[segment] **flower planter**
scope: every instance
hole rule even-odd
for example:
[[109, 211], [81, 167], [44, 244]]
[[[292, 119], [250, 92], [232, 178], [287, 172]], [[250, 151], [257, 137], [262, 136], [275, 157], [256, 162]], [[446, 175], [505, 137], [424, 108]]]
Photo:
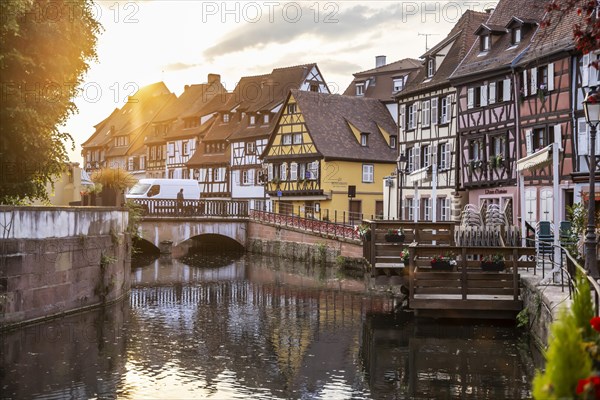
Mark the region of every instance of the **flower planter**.
[[453, 269], [453, 265], [449, 263], [451, 262], [449, 261], [438, 261], [434, 262], [431, 262], [431, 264], [432, 270], [437, 271], [452, 271]]
[[405, 235], [403, 234], [386, 234], [385, 237], [386, 242], [403, 243], [405, 239]]
[[484, 271], [496, 271], [496, 272], [504, 270], [505, 264], [503, 261], [497, 262], [486, 261], [482, 261], [481, 264], [481, 269]]

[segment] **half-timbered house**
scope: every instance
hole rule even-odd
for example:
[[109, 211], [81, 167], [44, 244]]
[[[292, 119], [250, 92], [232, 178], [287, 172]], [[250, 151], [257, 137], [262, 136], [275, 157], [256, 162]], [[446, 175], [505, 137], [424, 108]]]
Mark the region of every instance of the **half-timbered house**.
[[402, 91], [409, 83], [417, 72], [421, 65], [419, 60], [407, 58], [386, 64], [386, 56], [377, 56], [375, 68], [353, 74], [354, 78], [343, 94], [350, 96], [354, 96], [379, 99], [386, 106], [390, 114], [396, 123], [398, 123], [398, 103], [393, 97]]
[[[468, 190], [468, 202], [478, 207], [485, 207], [490, 204], [497, 204], [511, 222], [516, 224], [518, 192], [517, 186], [516, 161], [519, 157], [518, 113], [519, 85], [515, 64], [528, 45], [544, 12], [545, 0], [501, 0], [485, 22], [475, 31], [476, 41], [450, 78], [457, 94], [458, 119], [457, 130], [459, 139], [458, 172], [462, 188]], [[520, 26], [518, 33], [511, 28], [516, 24]]]
[[170, 92], [163, 82], [159, 82], [144, 87], [128, 98], [128, 102], [120, 109], [115, 109], [110, 116], [95, 127], [96, 131], [87, 141], [82, 144], [82, 153], [84, 160], [85, 168], [88, 172], [97, 169], [106, 167], [128, 169], [128, 154], [138, 149], [140, 143], [148, 133], [151, 123], [161, 111], [175, 100], [176, 96]]
[[262, 171], [262, 162], [259, 157], [264, 149], [267, 141], [273, 130], [283, 102], [289, 89], [323, 92], [329, 92], [316, 63], [273, 69], [270, 74], [242, 78], [226, 103], [215, 117], [215, 122], [207, 132], [199, 149], [187, 164], [197, 169], [203, 197], [227, 197], [249, 200], [251, 208], [262, 208], [265, 201], [264, 181], [260, 179]]
[[451, 86], [448, 78], [459, 62], [469, 50], [475, 39], [473, 32], [488, 18], [487, 14], [469, 10], [464, 14], [446, 37], [423, 55], [421, 67], [406, 88], [397, 95], [399, 107], [399, 136], [400, 140], [399, 153], [406, 161], [406, 171], [401, 171], [398, 175], [402, 189], [397, 192], [402, 193], [401, 206], [391, 208], [389, 218], [393, 219], [398, 218], [397, 212], [399, 208], [400, 219], [415, 220], [441, 221], [459, 217], [462, 208], [466, 202], [466, 195], [458, 189], [456, 175], [456, 148], [457, 150], [455, 88]]
[[[518, 71], [519, 91], [520, 157], [516, 166], [519, 179], [521, 202], [520, 213], [525, 221], [533, 227], [540, 221], [563, 221], [567, 216], [566, 207], [573, 204], [574, 193], [571, 176], [576, 160], [575, 154], [572, 103], [572, 83], [571, 78], [574, 43], [572, 36], [572, 27], [576, 20], [576, 14], [575, 10], [547, 28], [538, 28], [527, 50], [516, 64]], [[524, 29], [524, 21], [514, 17], [507, 26], [513, 40], [519, 37], [518, 31]]]
[[268, 171], [267, 193], [274, 199], [277, 211], [284, 213], [312, 212], [316, 218], [331, 218], [334, 210], [349, 215], [351, 220], [362, 215], [382, 215], [383, 196], [380, 186], [382, 178], [395, 170], [396, 151], [392, 146], [392, 137], [397, 136], [397, 127], [387, 109], [379, 100], [361, 97], [326, 94], [292, 90], [285, 101], [274, 133], [270, 138], [263, 155]]
[[209, 73], [207, 83], [202, 84], [186, 85], [182, 94], [170, 106], [165, 108], [155, 119], [153, 123], [153, 134], [148, 136], [146, 141], [148, 155], [152, 162], [151, 171], [152, 177], [160, 177], [182, 179], [192, 178], [192, 174], [186, 163], [194, 152], [200, 139], [210, 126], [211, 118], [225, 102], [227, 98], [225, 89], [221, 83], [219, 75]]

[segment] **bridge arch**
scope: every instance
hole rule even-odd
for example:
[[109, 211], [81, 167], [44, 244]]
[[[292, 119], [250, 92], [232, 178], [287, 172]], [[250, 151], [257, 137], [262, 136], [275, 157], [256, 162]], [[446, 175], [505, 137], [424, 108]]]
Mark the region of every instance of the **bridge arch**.
[[166, 241], [170, 241], [174, 247], [179, 245], [188, 240], [195, 237], [200, 237], [204, 235], [223, 236], [235, 241], [241, 246], [245, 248], [247, 239], [247, 220], [237, 220], [219, 219], [187, 220], [171, 218], [170, 219], [160, 218], [144, 218], [140, 224], [140, 236], [160, 249], [160, 243]]

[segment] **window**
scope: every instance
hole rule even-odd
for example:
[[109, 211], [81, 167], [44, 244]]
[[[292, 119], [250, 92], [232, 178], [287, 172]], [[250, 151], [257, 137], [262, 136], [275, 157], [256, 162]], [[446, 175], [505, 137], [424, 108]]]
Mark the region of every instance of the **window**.
[[255, 142], [247, 142], [246, 145], [246, 154], [255, 154]]
[[356, 96], [363, 96], [364, 94], [364, 83], [358, 83], [360, 84], [356, 84]]
[[361, 146], [366, 147], [368, 144], [368, 134], [364, 133], [361, 133]]
[[292, 139], [293, 144], [301, 144], [302, 142], [302, 133], [294, 133]]
[[319, 175], [319, 163], [318, 161], [314, 161], [308, 164], [308, 172], [307, 170], [308, 175], [307, 179], [316, 180], [318, 179]]
[[220, 182], [224, 181], [225, 176], [224, 172], [224, 168], [215, 168], [213, 172], [214, 172], [214, 182]]
[[287, 180], [287, 165], [286, 163], [282, 163], [280, 166], [280, 179], [283, 181]]
[[397, 136], [392, 135], [391, 137], [390, 135], [390, 148], [395, 149], [397, 146]]
[[432, 216], [431, 212], [432, 206], [432, 199], [430, 198], [422, 198], [423, 210], [424, 217], [422, 218], [427, 221], [428, 221], [432, 220]]
[[256, 119], [255, 115], [251, 115], [249, 118], [250, 122], [249, 120], [250, 125], [255, 125], [256, 121]]
[[287, 109], [287, 113], [290, 114], [295, 114], [296, 112], [296, 105], [295, 103], [293, 104], [288, 104]]
[[319, 85], [315, 83], [311, 83], [310, 86], [310, 91], [313, 92], [319, 92]]
[[442, 221], [449, 221], [450, 219], [450, 198], [446, 197], [439, 197], [437, 202], [439, 205], [440, 209], [440, 213], [439, 220]]
[[263, 124], [268, 124], [269, 122], [269, 114], [265, 114], [264, 116], [263, 114]]
[[251, 183], [251, 170], [244, 170], [242, 171], [241, 172], [241, 184], [244, 185], [250, 185]]
[[480, 37], [480, 50], [483, 52], [489, 51], [490, 47], [490, 37], [489, 35], [485, 35]]
[[296, 181], [298, 178], [298, 165], [296, 162], [292, 162], [290, 165], [290, 180], [292, 181]]
[[394, 78], [393, 81], [393, 92], [398, 92], [403, 90], [404, 79], [403, 78]]
[[290, 134], [284, 134], [282, 137], [282, 144], [285, 145], [291, 145], [292, 143], [292, 135]]
[[443, 170], [450, 169], [451, 167], [451, 161], [450, 156], [451, 158], [450, 147], [450, 143], [446, 142], [447, 143], [443, 143], [439, 144], [438, 153], [438, 164], [439, 170]]
[[503, 136], [496, 136], [492, 138], [492, 147], [490, 150], [491, 155], [498, 156], [504, 156], [505, 152], [505, 140]]
[[434, 124], [438, 124], [439, 111], [438, 108], [438, 98], [432, 98], [431, 101], [431, 124], [436, 125]]
[[362, 182], [368, 183], [372, 183], [374, 180], [374, 168], [373, 164], [363, 164], [362, 169]]
[[546, 66], [548, 65], [537, 68], [537, 81], [540, 90], [548, 90], [548, 66]]
[[415, 170], [415, 148], [413, 147], [408, 149], [407, 150], [407, 169], [409, 173]]
[[182, 149], [183, 155], [188, 155], [189, 153], [189, 143], [186, 141], [185, 140], [182, 144]]
[[408, 129], [415, 129], [416, 126], [416, 122], [417, 106], [415, 102], [414, 104], [410, 105], [408, 109]]
[[128, 169], [129, 171], [133, 171], [134, 169], [134, 162], [133, 158], [129, 158], [128, 161]]
[[430, 164], [431, 150], [431, 146], [429, 145], [424, 145], [422, 148], [421, 153], [422, 151], [422, 167], [424, 168], [429, 166]]
[[546, 128], [535, 128], [531, 134], [531, 138], [526, 138], [527, 141], [531, 141], [531, 148], [533, 152], [541, 149], [547, 146], [552, 143], [553, 143], [554, 139], [554, 130], [552, 129], [547, 130]]
[[427, 128], [430, 124], [430, 116], [431, 118], [430, 109], [430, 102], [431, 101], [427, 100], [422, 102], [422, 126]]
[[481, 160], [483, 155], [482, 143], [481, 140], [473, 140], [470, 142], [469, 149], [470, 155], [470, 160]]
[[115, 138], [115, 146], [119, 147], [120, 146], [127, 146], [128, 144], [128, 137], [126, 136], [120, 136]]
[[145, 164], [146, 158], [145, 156], [141, 156], [139, 160], [139, 168], [140, 170], [144, 170], [145, 168]]
[[431, 77], [434, 75], [435, 71], [435, 60], [432, 58], [428, 60], [427, 73], [427, 77]]
[[414, 199], [412, 198], [407, 198], [406, 201], [407, 216], [407, 220], [412, 221], [414, 218]]
[[224, 123], [228, 123], [230, 120], [230, 114], [226, 113], [224, 115], [223, 113], [222, 119]]
[[511, 31], [511, 44], [515, 45], [521, 42], [521, 28], [519, 27], [515, 28], [514, 27]]
[[441, 113], [440, 121], [441, 125], [449, 122], [449, 96], [446, 96], [441, 98], [441, 105], [440, 109]]

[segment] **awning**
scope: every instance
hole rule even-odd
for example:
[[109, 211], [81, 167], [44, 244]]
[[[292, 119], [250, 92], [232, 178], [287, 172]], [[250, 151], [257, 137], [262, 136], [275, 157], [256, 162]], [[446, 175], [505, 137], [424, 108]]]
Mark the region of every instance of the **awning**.
[[552, 145], [550, 145], [534, 153], [522, 158], [517, 161], [517, 171], [520, 172], [526, 170], [530, 170], [542, 167], [547, 165], [552, 162]]
[[407, 184], [410, 185], [417, 183], [423, 182], [430, 178], [429, 170], [432, 168], [428, 166], [414, 171], [408, 175], [407, 176]]

